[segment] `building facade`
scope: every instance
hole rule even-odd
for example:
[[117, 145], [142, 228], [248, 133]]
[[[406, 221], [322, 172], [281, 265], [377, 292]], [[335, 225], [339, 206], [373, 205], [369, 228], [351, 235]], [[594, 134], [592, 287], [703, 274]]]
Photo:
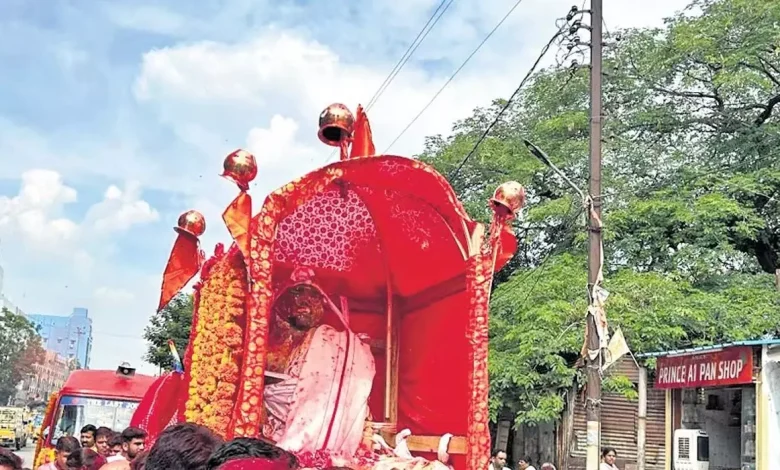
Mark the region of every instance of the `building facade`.
[[71, 365], [69, 361], [53, 351], [47, 350], [45, 354], [45, 358], [43, 362], [34, 366], [35, 372], [23, 380], [17, 388], [18, 391], [16, 395], [15, 402], [16, 406], [22, 406], [37, 403], [45, 403], [51, 394], [60, 390], [71, 371]]
[[709, 470], [780, 470], [780, 448], [777, 444], [780, 431], [780, 339], [771, 338], [702, 347], [687, 350], [652, 353], [643, 356], [657, 359], [654, 388], [662, 390], [666, 393], [665, 426], [666, 470], [690, 468], [689, 462], [707, 462]]
[[70, 362], [77, 361], [79, 368], [89, 368], [91, 356], [92, 342], [92, 320], [89, 316], [87, 308], [74, 308], [72, 313], [68, 316], [33, 314], [27, 316], [39, 329], [45, 349], [55, 352]]

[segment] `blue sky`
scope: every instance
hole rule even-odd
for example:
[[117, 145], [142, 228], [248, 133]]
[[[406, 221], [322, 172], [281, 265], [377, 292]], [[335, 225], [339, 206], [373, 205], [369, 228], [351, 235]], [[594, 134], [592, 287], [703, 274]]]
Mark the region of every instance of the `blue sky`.
[[[261, 170], [252, 190], [256, 200], [283, 183], [324, 163], [331, 151], [316, 140], [316, 121], [320, 110], [332, 102], [343, 102], [353, 108], [369, 99], [437, 5], [436, 0], [316, 1], [209, 0], [28, 2], [24, 0], [0, 1], [0, 187], [0, 263], [6, 272], [3, 293], [28, 313], [68, 314], [76, 305], [88, 308], [94, 320], [93, 367], [113, 368], [124, 359], [151, 372], [141, 362], [143, 329], [156, 305], [161, 275], [174, 235], [171, 228], [180, 212], [194, 207], [205, 213], [209, 227], [201, 242], [208, 253], [216, 242], [229, 239], [218, 216], [235, 194], [235, 188], [218, 176], [224, 155], [239, 147], [255, 153]], [[524, 0], [511, 18], [390, 152], [410, 156], [421, 149], [425, 135], [448, 132], [453, 122], [494, 98], [510, 94], [554, 29], [554, 19], [566, 14], [573, 0]], [[370, 113], [378, 148], [383, 150], [513, 4], [515, 0], [457, 0]], [[686, 6], [684, 1], [605, 0], [605, 19], [609, 28], [660, 25], [663, 18]]]

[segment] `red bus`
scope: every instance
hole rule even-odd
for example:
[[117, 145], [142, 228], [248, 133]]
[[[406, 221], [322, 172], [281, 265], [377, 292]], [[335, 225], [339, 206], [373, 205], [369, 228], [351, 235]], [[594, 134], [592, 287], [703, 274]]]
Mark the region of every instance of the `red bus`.
[[156, 378], [152, 376], [135, 374], [135, 370], [122, 365], [116, 371], [106, 370], [76, 370], [71, 373], [48, 410], [41, 426], [41, 434], [35, 458], [36, 468], [50, 459], [51, 450], [61, 436], [74, 436], [78, 438], [82, 427], [88, 424], [92, 424], [98, 427], [105, 426], [119, 432], [128, 427], [134, 412], [147, 390]]

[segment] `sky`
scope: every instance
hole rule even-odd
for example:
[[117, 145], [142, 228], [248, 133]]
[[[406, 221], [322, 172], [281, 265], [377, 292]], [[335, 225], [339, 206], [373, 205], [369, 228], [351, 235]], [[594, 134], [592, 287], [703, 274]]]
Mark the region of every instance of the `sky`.
[[[123, 360], [148, 373], [157, 369], [141, 362], [145, 347], [142, 331], [157, 307], [162, 273], [175, 236], [172, 227], [181, 211], [197, 209], [207, 217], [207, 231], [200, 240], [208, 254], [216, 243], [230, 240], [219, 215], [237, 193], [234, 185], [219, 177], [224, 156], [239, 147], [254, 153], [260, 170], [251, 190], [257, 202], [284, 183], [326, 163], [332, 152], [316, 138], [318, 113], [332, 102], [343, 102], [353, 110], [372, 96], [438, 5], [440, 0], [311, 1], [219, 0], [98, 0], [43, 2], [4, 0], [0, 4], [0, 198], [0, 264], [4, 270], [3, 294], [27, 313], [66, 315], [75, 307], [87, 307], [93, 320], [92, 368], [114, 369]], [[453, 123], [494, 99], [509, 96], [555, 30], [555, 19], [566, 15], [574, 0], [525, 0], [413, 126], [388, 151], [406, 157], [422, 151], [425, 136], [449, 133]], [[456, 0], [369, 113], [377, 149], [383, 152], [517, 0]], [[687, 4], [686, 0], [604, 0], [604, 21], [609, 31], [630, 27], [656, 27]]]

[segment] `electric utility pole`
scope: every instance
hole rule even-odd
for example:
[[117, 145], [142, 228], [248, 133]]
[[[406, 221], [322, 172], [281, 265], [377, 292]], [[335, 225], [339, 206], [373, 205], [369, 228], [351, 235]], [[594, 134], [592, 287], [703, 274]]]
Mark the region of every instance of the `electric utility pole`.
[[[593, 297], [594, 287], [599, 283], [602, 264], [601, 194], [602, 133], [602, 0], [591, 0], [591, 43], [590, 66], [590, 119], [589, 192], [591, 204], [588, 216], [589, 241], [588, 260], [588, 287], [589, 297]], [[601, 350], [596, 319], [590, 310], [586, 318], [588, 327], [586, 367], [587, 373], [587, 396], [586, 405], [587, 439], [586, 470], [598, 470], [600, 461], [601, 409]], [[590, 298], [591, 306], [594, 299]]]

